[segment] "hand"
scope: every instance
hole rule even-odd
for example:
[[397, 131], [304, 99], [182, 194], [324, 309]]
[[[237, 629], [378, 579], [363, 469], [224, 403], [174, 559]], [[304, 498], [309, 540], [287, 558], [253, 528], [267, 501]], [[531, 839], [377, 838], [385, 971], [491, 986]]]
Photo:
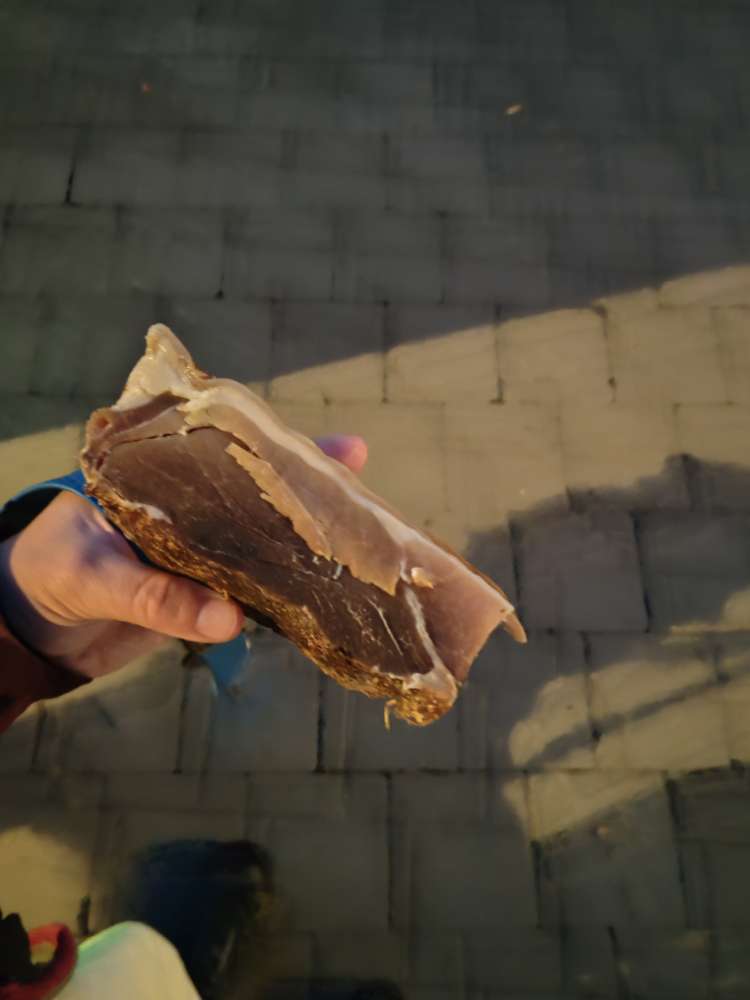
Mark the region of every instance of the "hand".
[[[0, 545], [0, 605], [10, 627], [23, 642], [46, 658], [92, 678], [109, 673], [166, 642], [169, 636], [200, 642], [223, 642], [238, 636], [244, 617], [238, 604], [224, 600], [199, 583], [142, 564], [120, 533], [87, 500], [63, 491], [22, 532]], [[322, 450], [357, 473], [365, 465], [368, 450], [362, 438], [341, 435], [317, 441]]]

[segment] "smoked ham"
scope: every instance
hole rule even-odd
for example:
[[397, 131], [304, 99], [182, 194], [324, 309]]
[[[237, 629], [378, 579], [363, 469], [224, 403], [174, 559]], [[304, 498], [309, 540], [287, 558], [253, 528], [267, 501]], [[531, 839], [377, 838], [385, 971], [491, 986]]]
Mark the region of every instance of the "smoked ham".
[[211, 377], [198, 369], [184, 346], [168, 328], [158, 324], [148, 330], [146, 351], [135, 367], [118, 402], [91, 415], [81, 462], [89, 492], [101, 503], [110, 519], [157, 565], [198, 580], [240, 603], [250, 616], [284, 634], [327, 673], [344, 686], [386, 700], [393, 713], [415, 724], [426, 724], [448, 711], [488, 635], [500, 624], [518, 641], [525, 641], [524, 631], [503, 591], [451, 549], [406, 522], [394, 509], [363, 486], [353, 473], [326, 455], [310, 440], [285, 426], [263, 400], [237, 381]]

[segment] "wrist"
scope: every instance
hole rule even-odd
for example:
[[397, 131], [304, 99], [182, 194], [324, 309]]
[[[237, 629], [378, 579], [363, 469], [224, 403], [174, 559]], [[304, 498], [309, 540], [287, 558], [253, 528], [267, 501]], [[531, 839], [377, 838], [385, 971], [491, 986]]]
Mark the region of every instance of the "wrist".
[[0, 543], [0, 612], [8, 629], [14, 636], [19, 641], [38, 657], [43, 655], [33, 642], [34, 637], [41, 638], [44, 620], [22, 588], [14, 571], [12, 555], [19, 536], [14, 536]]

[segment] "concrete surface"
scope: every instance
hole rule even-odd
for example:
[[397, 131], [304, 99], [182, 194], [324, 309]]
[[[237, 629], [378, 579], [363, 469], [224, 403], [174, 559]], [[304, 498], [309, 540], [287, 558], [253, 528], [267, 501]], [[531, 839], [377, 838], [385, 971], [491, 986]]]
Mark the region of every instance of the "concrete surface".
[[0, 480], [3, 495], [73, 465], [86, 413], [117, 394], [153, 319], [171, 323], [206, 369], [236, 376], [267, 396], [289, 422], [311, 435], [339, 429], [365, 434], [372, 454], [364, 479], [413, 518], [458, 546], [516, 597], [531, 637], [525, 650], [498, 635], [488, 642], [454, 711], [428, 730], [382, 726], [382, 707], [331, 685], [284, 643], [261, 636], [240, 691], [218, 697], [203, 671], [184, 672], [179, 645], [73, 696], [32, 709], [0, 742], [0, 906], [21, 911], [30, 923], [75, 918], [88, 895], [93, 929], [110, 919], [112, 880], [138, 846], [175, 836], [254, 837], [273, 853], [280, 882], [276, 997], [304, 997], [307, 980], [388, 977], [415, 1000], [603, 997], [621, 1000], [738, 1000], [750, 995], [750, 788], [750, 300], [749, 8], [743, 3], [558, 0], [176, 0], [155, 4], [92, 0], [4, 0], [0, 7]]

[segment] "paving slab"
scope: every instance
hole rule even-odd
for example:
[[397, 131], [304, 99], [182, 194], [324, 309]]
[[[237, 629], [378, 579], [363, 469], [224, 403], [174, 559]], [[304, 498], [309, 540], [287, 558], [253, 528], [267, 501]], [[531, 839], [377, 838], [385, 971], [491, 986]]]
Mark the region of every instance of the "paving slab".
[[28, 294], [61, 292], [68, 293], [94, 294], [108, 292], [115, 244], [115, 217], [113, 212], [67, 206], [63, 208], [33, 208], [15, 211], [7, 225], [0, 251], [0, 289], [4, 293], [21, 293]]
[[42, 322], [36, 342], [30, 380], [30, 390], [41, 395], [69, 395], [86, 398], [108, 397], [113, 401], [120, 395], [131, 369], [144, 350], [146, 332], [151, 323], [165, 320], [155, 300], [151, 295], [135, 293], [131, 295], [73, 296], [62, 295], [42, 301]]
[[65, 399], [8, 395], [0, 408], [0, 490], [6, 500], [26, 486], [60, 474], [66, 474], [76, 467], [82, 442], [83, 425], [88, 409], [85, 405]]
[[316, 972], [322, 978], [336, 981], [346, 980], [387, 979], [399, 983], [408, 977], [409, 951], [409, 942], [406, 936], [389, 931], [360, 934], [340, 932], [315, 934]]
[[353, 254], [336, 261], [333, 280], [333, 297], [335, 301], [352, 302], [407, 303], [439, 303], [443, 296], [442, 272], [438, 257], [416, 257], [375, 254]]
[[417, 930], [407, 935], [409, 942], [409, 981], [425, 991], [445, 987], [455, 990], [463, 988], [465, 984], [466, 949], [464, 937], [460, 932]]
[[237, 840], [243, 836], [243, 811], [209, 811], [202, 809], [190, 811], [155, 808], [149, 809], [128, 808], [109, 811], [103, 818], [99, 852], [93, 874], [94, 889], [91, 895], [91, 921], [93, 930], [101, 930], [116, 920], [122, 880], [137, 854], [154, 845], [182, 839]]
[[325, 170], [305, 169], [301, 168], [285, 170], [278, 175], [280, 203], [295, 207], [312, 207], [326, 210], [367, 209], [382, 211], [386, 205], [386, 179], [377, 173], [360, 173], [344, 170]]
[[564, 479], [558, 412], [552, 407], [542, 404], [511, 403], [500, 405], [451, 403], [445, 409], [445, 460], [448, 509], [461, 517], [469, 528], [481, 530], [504, 524], [507, 518], [522, 520], [567, 511], [569, 506]]
[[748, 332], [750, 320], [750, 310], [746, 307], [727, 307], [715, 309], [714, 318], [719, 340], [719, 346], [727, 389], [727, 397], [729, 402], [747, 405], [750, 401], [750, 378], [747, 373], [750, 368], [750, 353]]
[[351, 253], [364, 256], [382, 256], [403, 258], [412, 257], [440, 257], [443, 226], [442, 219], [432, 214], [401, 212], [380, 213], [360, 210], [340, 212], [335, 216], [336, 242], [337, 250], [344, 256]]
[[352, 305], [341, 303], [284, 303], [274, 310], [270, 361], [271, 367], [270, 396], [272, 400], [286, 400], [315, 403], [355, 401], [380, 403], [383, 398], [384, 365], [383, 354], [383, 307], [379, 305]]
[[331, 213], [320, 210], [306, 209], [275, 208], [259, 206], [251, 210], [231, 212], [227, 234], [227, 248], [240, 253], [247, 250], [302, 251], [313, 251], [332, 250], [334, 245], [335, 220]]
[[390, 101], [396, 99], [401, 100], [404, 94], [408, 94], [411, 100], [427, 104], [432, 103], [433, 89], [433, 77], [432, 68], [429, 64], [400, 62], [394, 60], [365, 62], [353, 61], [345, 65], [337, 81], [337, 91], [344, 97], [360, 96], [373, 101]]
[[136, 660], [125, 669], [110, 675], [95, 686], [88, 685], [49, 703], [39, 752], [41, 765], [44, 769], [95, 772], [142, 771], [168, 772], [176, 768], [182, 696], [184, 646], [173, 640], [164, 649]]
[[747, 724], [744, 708], [750, 698], [750, 634], [736, 634], [720, 637], [717, 646], [717, 669], [721, 684], [721, 692], [726, 722], [726, 734], [731, 759], [745, 763], [750, 757], [750, 728]]
[[598, 734], [595, 756], [597, 765], [604, 768], [685, 770], [729, 766], [729, 751], [721, 690], [717, 684], [710, 649], [690, 639], [670, 641], [669, 637], [647, 637], [593, 635], [590, 640], [591, 688], [591, 712]]
[[472, 520], [463, 512], [446, 511], [431, 515], [424, 520], [425, 528], [468, 560], [500, 586], [512, 602], [517, 601], [517, 585], [513, 549], [508, 525], [501, 519], [495, 522], [494, 517], [489, 525], [483, 520], [483, 527], [472, 526]]
[[655, 232], [657, 271], [665, 271], [669, 275], [679, 275], [706, 268], [719, 268], [733, 265], [743, 258], [744, 237], [730, 206], [720, 206], [715, 209], [697, 212], [686, 217], [657, 219]]
[[553, 403], [563, 400], [608, 403], [612, 399], [610, 365], [601, 317], [588, 310], [567, 310], [545, 314], [542, 319], [520, 319], [501, 324], [498, 329], [498, 350], [503, 399], [510, 401]]
[[[22, 912], [25, 925], [34, 927], [60, 919], [74, 928], [83, 897], [91, 891], [93, 859], [98, 832], [99, 814], [95, 802], [51, 801], [47, 781], [24, 776], [2, 778], [2, 808], [0, 812], [0, 842], [2, 846], [0, 865], [4, 899], [3, 912]], [[33, 822], [28, 821], [33, 812]]]
[[517, 186], [532, 188], [547, 188], [553, 186], [552, 182], [555, 177], [557, 190], [596, 189], [598, 176], [601, 170], [599, 149], [591, 142], [569, 134], [557, 137], [553, 147], [554, 157], [544, 156], [545, 149], [550, 150], [543, 137], [535, 133], [518, 135], [511, 130], [495, 130], [490, 137], [488, 151], [491, 176], [501, 188]]
[[490, 43], [501, 44], [510, 47], [519, 46], [522, 52], [532, 45], [538, 46], [540, 51], [547, 53], [567, 51], [568, 42], [567, 19], [557, 5], [546, 0], [535, 0], [531, 3], [504, 8], [499, 7], [488, 0], [482, 0], [477, 11], [477, 25], [480, 37]]
[[60, 205], [65, 201], [71, 172], [73, 165], [76, 134], [74, 129], [57, 128], [53, 129], [29, 129], [4, 131], [0, 139], [0, 202], [23, 205]]
[[333, 262], [331, 256], [324, 252], [284, 251], [244, 248], [230, 237], [227, 246], [223, 279], [223, 287], [229, 295], [242, 299], [252, 298], [326, 301], [330, 300], [333, 277]]
[[674, 784], [679, 836], [693, 840], [716, 840], [726, 843], [741, 843], [747, 840], [747, 824], [750, 807], [750, 791], [746, 775], [739, 771], [713, 770], [684, 775], [675, 779]]
[[666, 404], [639, 405], [613, 404], [598, 406], [582, 401], [564, 406], [561, 414], [563, 461], [566, 483], [577, 506], [613, 505], [632, 510], [645, 509], [687, 509], [689, 502], [686, 474], [674, 410]]
[[617, 319], [655, 311], [660, 305], [660, 296], [654, 288], [640, 288], [636, 290], [622, 292], [601, 298], [594, 303], [594, 307], [607, 318]]
[[279, 204], [281, 185], [277, 170], [282, 159], [282, 133], [280, 129], [255, 129], [246, 131], [191, 131], [181, 138], [179, 165], [173, 197], [181, 204], [198, 208], [209, 207], [257, 208], [262, 209]]
[[177, 194], [178, 163], [181, 141], [179, 132], [174, 129], [150, 130], [97, 129], [86, 137], [77, 159], [72, 189], [72, 197], [75, 202], [85, 205], [109, 205], [122, 204], [164, 206], [174, 204]]
[[711, 979], [712, 946], [710, 933], [704, 930], [673, 931], [665, 933], [627, 927], [617, 929], [617, 938], [625, 981], [634, 996], [678, 996], [700, 1000], [709, 994]]
[[418, 62], [439, 56], [457, 59], [466, 58], [472, 51], [475, 40], [476, 18], [474, 8], [467, 8], [454, 0], [435, 8], [423, 1], [407, 6], [389, 2], [384, 5], [383, 42], [386, 49], [400, 58]]
[[188, 776], [205, 773], [218, 690], [214, 677], [207, 664], [191, 668], [185, 680], [180, 737], [178, 748], [177, 769], [180, 774]]
[[693, 485], [698, 503], [703, 510], [747, 510], [750, 505], [750, 494], [746, 469], [747, 443], [750, 430], [750, 406], [726, 405], [687, 405], [679, 407], [676, 414], [680, 448], [695, 463]]
[[709, 305], [718, 307], [745, 306], [750, 305], [750, 268], [746, 265], [737, 265], [699, 274], [689, 275], [666, 282], [659, 290], [659, 302], [665, 306]]
[[563, 979], [565, 987], [575, 995], [614, 998], [618, 996], [619, 985], [612, 936], [608, 928], [598, 926], [583, 926], [566, 929], [562, 944], [563, 958]]
[[629, 516], [614, 509], [599, 509], [586, 514], [544, 518], [522, 527], [519, 548], [521, 605], [526, 623], [531, 627], [608, 631], [629, 630], [636, 632], [645, 629], [647, 621], [642, 592], [640, 569], [632, 522]]
[[41, 715], [39, 705], [32, 705], [15, 721], [12, 727], [0, 736], [0, 773], [5, 774], [27, 773], [31, 770], [36, 747]]
[[714, 981], [717, 994], [722, 1000], [738, 1000], [747, 989], [750, 978], [750, 969], [748, 959], [748, 944], [750, 940], [750, 931], [745, 928], [723, 928], [716, 933], [717, 968]]
[[490, 639], [473, 667], [459, 704], [461, 766], [467, 769], [573, 769], [594, 767], [593, 723], [590, 717], [582, 640], [578, 635], [531, 633], [528, 646], [518, 647], [503, 633], [496, 633]]
[[612, 360], [613, 374], [616, 382], [615, 397], [618, 402], [639, 404], [648, 401], [680, 403], [722, 402], [726, 401], [726, 391], [712, 318], [708, 309], [675, 307], [656, 311], [644, 316], [609, 321], [607, 328]]
[[675, 928], [684, 926], [685, 914], [668, 802], [661, 775], [632, 771], [591, 771], [550, 773], [530, 777], [530, 806], [534, 839], [540, 840], [546, 875], [542, 888], [542, 921], [575, 925], [640, 925], [645, 921]]
[[[313, 56], [298, 58], [295, 53], [278, 53], [276, 58], [259, 54], [246, 54], [240, 58], [240, 88], [242, 92], [259, 93], [267, 90], [277, 94], [296, 95], [302, 90], [327, 98], [335, 98], [339, 90], [341, 78], [347, 74], [350, 65], [345, 60], [331, 59]], [[353, 72], [358, 72], [362, 64], [357, 59], [351, 59]]]
[[455, 770], [458, 765], [459, 717], [457, 712], [451, 712], [444, 718], [424, 729], [394, 718], [386, 719], [383, 701], [370, 699], [356, 692], [347, 691], [328, 678], [324, 681], [322, 704], [322, 761], [326, 771], [350, 771]]
[[400, 511], [420, 523], [446, 509], [444, 472], [441, 448], [443, 437], [443, 414], [441, 404], [404, 404], [386, 403], [376, 406], [363, 403], [334, 403], [326, 408], [326, 427], [328, 433], [346, 432], [363, 436], [369, 443], [368, 463], [362, 474], [365, 484], [387, 499]]
[[[214, 703], [213, 720], [207, 762], [208, 769], [213, 772], [313, 771], [317, 762], [319, 674], [316, 667], [285, 642], [263, 636], [254, 641], [246, 667], [229, 692], [220, 692]], [[279, 732], [288, 733], [280, 744]], [[196, 693], [197, 697], [207, 697], [204, 690]]]
[[494, 326], [489, 309], [442, 306], [397, 306], [387, 312], [387, 338], [392, 345], [385, 355], [385, 398], [393, 402], [467, 400], [476, 402], [497, 400], [499, 389]]
[[222, 285], [223, 231], [222, 220], [216, 212], [154, 209], [132, 209], [120, 214], [120, 233], [114, 249], [110, 287], [117, 291], [180, 295], [185, 294], [208, 297], [218, 294]]
[[532, 991], [531, 996], [554, 996], [562, 986], [561, 953], [559, 936], [555, 933], [537, 929], [528, 930], [514, 928], [503, 931], [501, 935], [484, 932], [471, 935], [467, 942], [468, 979], [471, 984], [498, 991], [497, 996], [513, 995], [511, 991]]
[[743, 870], [750, 857], [750, 846], [746, 843], [726, 843], [713, 839], [705, 842], [689, 843], [683, 846], [685, 880], [690, 892], [688, 898], [691, 905], [692, 921], [699, 926], [722, 928], [744, 928], [747, 923], [745, 906], [736, 873]]
[[247, 832], [251, 838], [268, 848], [273, 857], [288, 928], [301, 931], [347, 930], [355, 927], [363, 931], [384, 931], [388, 924], [388, 865], [385, 832], [386, 788], [384, 777], [310, 775], [282, 777], [277, 775], [270, 784], [255, 776], [250, 782]]
[[[635, 279], [637, 283], [655, 271], [655, 257], [650, 245], [650, 223], [648, 219], [611, 212], [603, 215], [589, 217], [571, 213], [564, 215], [552, 223], [551, 251], [554, 261], [563, 264], [569, 269], [585, 274], [600, 275], [604, 260], [607, 267], [614, 266], [620, 276], [619, 287], [626, 287]], [[607, 154], [616, 159], [619, 152], [615, 149], [610, 149], [608, 143]]]
[[550, 276], [546, 268], [535, 264], [520, 263], [506, 266], [489, 258], [476, 258], [472, 260], [448, 260], [445, 266], [444, 293], [446, 302], [471, 305], [490, 304], [509, 316], [527, 312], [532, 308], [546, 305], [552, 293]]
[[30, 392], [33, 373], [33, 363], [37, 348], [43, 310], [41, 301], [35, 296], [11, 296], [5, 295], [0, 302], [0, 322], [3, 332], [3, 336], [0, 342], [0, 384], [5, 393], [24, 394]]
[[396, 926], [497, 931], [507, 927], [533, 927], [537, 919], [532, 889], [533, 873], [530, 848], [502, 799], [503, 778], [491, 779], [481, 775], [427, 776], [414, 775], [393, 777], [394, 813], [396, 836], [394, 917]]
[[651, 513], [639, 518], [639, 534], [644, 566], [644, 576], [651, 614], [657, 627], [677, 632], [728, 631], [747, 629], [750, 623], [747, 587], [748, 559], [746, 516], [742, 515], [714, 515], [686, 513], [669, 516], [662, 513]]
[[77, 52], [57, 49], [56, 56], [24, 100], [21, 99], [19, 111], [29, 123], [65, 124], [85, 127], [93, 123], [128, 126], [136, 121], [140, 106], [149, 97], [141, 91], [141, 67], [139, 57], [133, 54], [96, 51]]
[[135, 80], [129, 89], [129, 120], [135, 124], [153, 127], [173, 127], [177, 122], [186, 126], [219, 128], [234, 125], [237, 117], [238, 59], [205, 55], [177, 54], [159, 58], [151, 57], [140, 61], [140, 79]]
[[198, 366], [213, 375], [226, 376], [230, 369], [232, 377], [242, 382], [260, 394], [265, 395], [270, 374], [271, 334], [271, 311], [268, 304], [225, 299], [197, 299], [191, 296], [181, 296], [170, 299], [163, 304], [163, 315], [160, 321], [167, 323], [190, 350]]
[[285, 130], [294, 130], [302, 128], [312, 128], [323, 131], [329, 131], [335, 128], [341, 113], [339, 105], [334, 99], [312, 93], [266, 92], [241, 92], [237, 95], [235, 123], [239, 128], [281, 128]]
[[481, 178], [485, 169], [483, 148], [481, 142], [467, 142], [460, 139], [393, 136], [388, 144], [386, 166], [389, 173], [395, 175], [426, 177], [449, 177], [468, 180]]

